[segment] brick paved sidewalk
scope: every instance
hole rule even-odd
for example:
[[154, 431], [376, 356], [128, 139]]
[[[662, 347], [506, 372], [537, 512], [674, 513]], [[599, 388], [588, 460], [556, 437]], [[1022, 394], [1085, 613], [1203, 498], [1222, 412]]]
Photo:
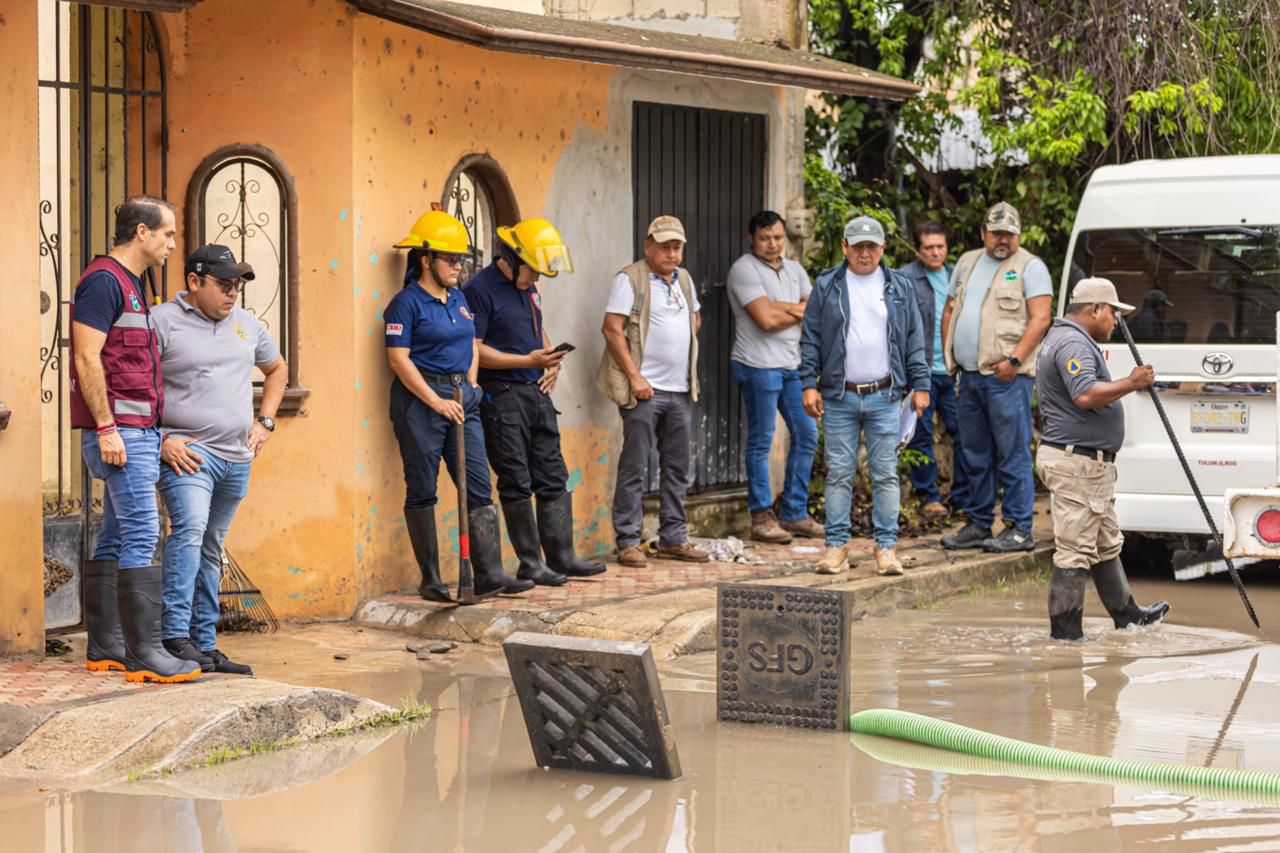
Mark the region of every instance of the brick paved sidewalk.
[[[807, 569], [809, 563], [820, 557], [823, 549], [821, 540], [798, 540], [789, 546], [748, 543], [747, 553], [760, 563], [727, 562], [688, 563], [650, 558], [649, 566], [640, 570], [619, 565], [613, 555], [597, 558], [606, 562], [607, 572], [591, 578], [574, 579], [559, 587], [540, 586], [516, 596], [500, 596], [486, 600], [480, 605], [488, 609], [542, 611], [584, 607], [599, 602], [725, 581], [740, 581], [772, 576], [788, 571]], [[383, 600], [410, 603], [423, 601], [416, 593], [404, 592], [381, 596]]]
[[92, 672], [86, 669], [82, 655], [69, 654], [65, 656], [4, 660], [0, 660], [0, 704], [25, 708], [82, 700], [121, 692], [152, 688], [157, 686], [125, 682], [122, 672]]

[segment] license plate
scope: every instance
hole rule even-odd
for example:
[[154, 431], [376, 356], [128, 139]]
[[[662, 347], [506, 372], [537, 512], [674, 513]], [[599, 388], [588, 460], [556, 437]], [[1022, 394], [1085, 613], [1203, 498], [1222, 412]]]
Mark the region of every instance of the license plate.
[[1237, 402], [1196, 401], [1192, 403], [1190, 417], [1190, 429], [1192, 433], [1247, 433], [1249, 424], [1248, 403]]

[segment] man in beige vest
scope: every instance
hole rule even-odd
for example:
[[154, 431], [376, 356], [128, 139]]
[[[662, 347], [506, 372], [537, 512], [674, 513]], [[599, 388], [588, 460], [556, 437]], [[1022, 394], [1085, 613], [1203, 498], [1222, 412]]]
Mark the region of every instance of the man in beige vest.
[[[1044, 261], [1020, 247], [1021, 216], [1012, 205], [1001, 201], [990, 208], [984, 216], [982, 231], [984, 247], [962, 255], [954, 269], [942, 320], [944, 357], [947, 371], [958, 378], [958, 426], [963, 448], [957, 459], [968, 479], [967, 524], [959, 531], [941, 539], [948, 549], [978, 548], [994, 553], [1033, 550], [1032, 521], [1034, 501], [1034, 481], [1031, 452], [1031, 401], [1038, 348], [1051, 322], [1052, 281]], [[1001, 516], [1006, 526], [998, 536], [992, 537], [997, 477], [1004, 490]]]
[[658, 555], [662, 558], [704, 563], [710, 556], [694, 548], [687, 538], [685, 499], [691, 483], [692, 403], [698, 398], [697, 365], [700, 306], [692, 276], [680, 266], [686, 241], [684, 227], [675, 216], [660, 216], [650, 223], [644, 243], [644, 257], [615, 275], [602, 330], [607, 346], [597, 374], [597, 385], [617, 404], [624, 423], [624, 439], [619, 461], [613, 508], [613, 523], [620, 564], [631, 567], [644, 567], [648, 561], [641, 545], [642, 501], [649, 458], [656, 441], [661, 471]]

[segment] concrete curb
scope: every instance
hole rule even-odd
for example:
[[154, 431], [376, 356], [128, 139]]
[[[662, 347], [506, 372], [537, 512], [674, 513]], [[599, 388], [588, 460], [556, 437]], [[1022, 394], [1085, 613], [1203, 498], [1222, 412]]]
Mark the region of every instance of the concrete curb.
[[[497, 610], [481, 606], [444, 609], [425, 603], [378, 599], [367, 600], [358, 609], [352, 622], [364, 627], [398, 631], [425, 638], [498, 645], [515, 630], [649, 643], [658, 659], [671, 659], [684, 654], [710, 651], [715, 648], [715, 585], [702, 585], [597, 603], [582, 608], [544, 611]], [[1049, 568], [1053, 547], [1048, 542], [1033, 552], [999, 555], [946, 552], [930, 548], [911, 548], [917, 567], [898, 577], [879, 577], [868, 559], [847, 575], [820, 575], [803, 566], [780, 566], [778, 575], [743, 582], [852, 590], [858, 615], [883, 616], [899, 608], [910, 608], [973, 589], [1020, 579]]]
[[249, 678], [208, 676], [195, 683], [117, 693], [55, 709], [0, 759], [0, 787], [65, 784], [77, 787], [110, 783], [130, 777], [188, 769], [226, 752], [296, 740], [311, 740], [366, 721], [392, 709], [383, 704], [340, 691], [296, 686]]

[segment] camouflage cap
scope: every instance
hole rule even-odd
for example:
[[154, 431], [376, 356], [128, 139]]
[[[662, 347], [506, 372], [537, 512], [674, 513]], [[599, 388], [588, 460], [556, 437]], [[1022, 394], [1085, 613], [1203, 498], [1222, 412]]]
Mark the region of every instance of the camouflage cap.
[[1020, 234], [1021, 228], [1021, 221], [1020, 216], [1016, 208], [1007, 202], [1002, 201], [995, 204], [989, 208], [983, 219], [983, 225], [988, 231], [1003, 232], [1015, 234]]

